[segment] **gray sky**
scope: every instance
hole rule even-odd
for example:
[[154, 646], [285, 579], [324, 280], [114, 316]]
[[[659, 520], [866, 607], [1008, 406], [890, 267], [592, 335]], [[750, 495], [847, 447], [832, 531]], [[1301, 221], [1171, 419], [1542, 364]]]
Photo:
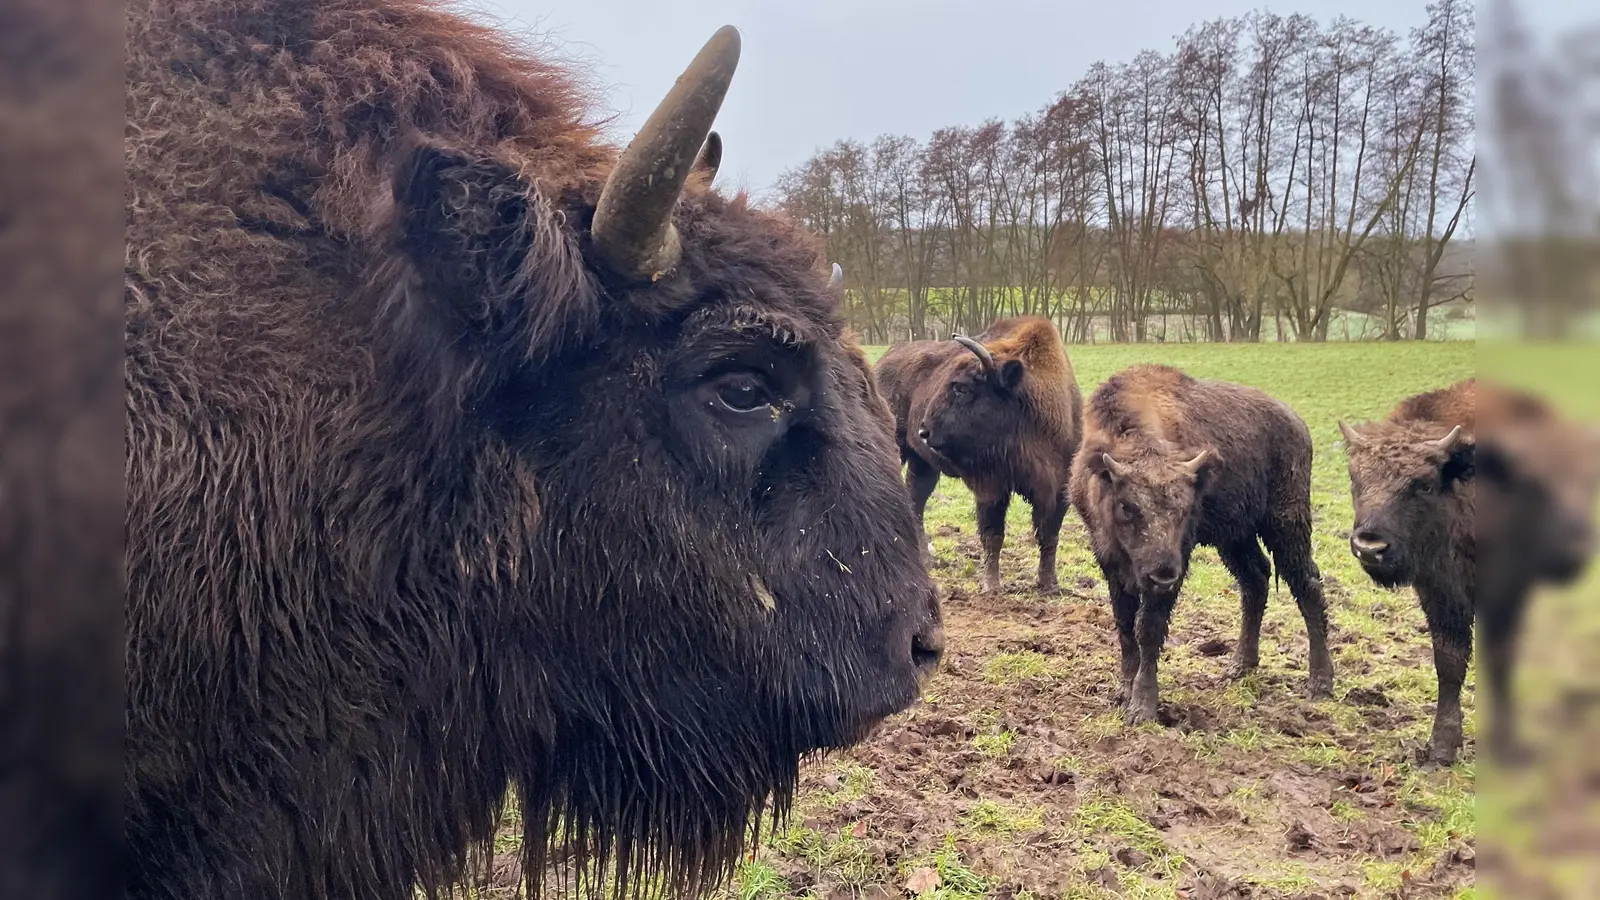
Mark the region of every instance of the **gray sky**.
[[[1425, 20], [1425, 0], [1301, 0], [1293, 5], [1265, 5], [1256, 0], [1098, 0], [736, 0], [674, 4], [652, 0], [468, 0], [484, 14], [511, 27], [545, 32], [590, 65], [618, 119], [618, 140], [631, 137], [700, 46], [720, 25], [734, 24], [742, 34], [741, 64], [715, 126], [726, 141], [721, 183], [725, 189], [741, 182], [758, 193], [770, 186], [780, 172], [843, 137], [868, 140], [886, 131], [925, 139], [937, 128], [999, 117], [1008, 120], [1037, 109], [1078, 79], [1094, 61], [1125, 62], [1144, 49], [1171, 50], [1176, 36], [1198, 21], [1242, 14], [1261, 6], [1281, 13], [1304, 12], [1327, 22], [1339, 14], [1405, 34]], [[1532, 0], [1531, 7], [1551, 7], [1553, 0]]]

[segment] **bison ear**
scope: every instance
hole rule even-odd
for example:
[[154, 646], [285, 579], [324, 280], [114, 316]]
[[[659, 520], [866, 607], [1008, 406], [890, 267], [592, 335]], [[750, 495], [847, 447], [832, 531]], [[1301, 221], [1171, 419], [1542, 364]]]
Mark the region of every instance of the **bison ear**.
[[431, 293], [462, 310], [481, 306], [485, 295], [503, 295], [524, 264], [532, 243], [528, 186], [507, 166], [490, 160], [472, 159], [451, 150], [426, 145], [413, 150], [400, 166], [393, 185], [399, 223], [399, 245]]
[[1014, 391], [1019, 386], [1025, 372], [1025, 365], [1019, 360], [1011, 359], [1006, 361], [999, 367], [998, 372], [1001, 385], [1008, 391]]
[[[1455, 445], [1441, 467], [1442, 482], [1447, 485], [1469, 480], [1474, 477], [1477, 464], [1475, 442], [1468, 440], [1460, 440]], [[1508, 475], [1510, 466], [1505, 465], [1506, 461], [1502, 459], [1498, 461]]]
[[708, 135], [692, 167], [694, 172], [701, 175], [708, 185], [715, 179], [723, 158], [723, 144], [719, 134], [713, 130]]
[[1186, 463], [1187, 468], [1192, 472], [1195, 479], [1195, 489], [1197, 493], [1202, 493], [1212, 485], [1220, 460], [1219, 452], [1214, 448], [1208, 448], [1203, 450], [1195, 457]]

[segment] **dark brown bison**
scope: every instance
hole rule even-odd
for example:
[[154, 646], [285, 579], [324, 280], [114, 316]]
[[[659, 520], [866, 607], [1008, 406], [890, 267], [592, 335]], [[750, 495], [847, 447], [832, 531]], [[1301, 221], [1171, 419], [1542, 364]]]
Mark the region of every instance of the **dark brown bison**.
[[1579, 575], [1594, 551], [1593, 506], [1600, 475], [1596, 436], [1561, 419], [1545, 402], [1531, 395], [1471, 379], [1405, 399], [1383, 420], [1353, 427], [1341, 421], [1351, 480], [1354, 517], [1350, 549], [1375, 583], [1388, 588], [1414, 586], [1430, 630], [1439, 690], [1434, 723], [1424, 760], [1447, 765], [1454, 762], [1463, 743], [1460, 692], [1471, 656], [1474, 622], [1480, 614], [1489, 702], [1491, 755], [1508, 761], [1516, 756], [1509, 689], [1515, 644], [1531, 589], [1539, 583], [1568, 583]]
[[535, 892], [554, 846], [614, 876], [611, 888], [701, 888], [728, 870], [768, 798], [786, 808], [803, 753], [848, 745], [913, 700], [942, 652], [941, 618], [870, 371], [847, 337], [814, 243], [793, 225], [710, 190], [722, 144], [709, 131], [739, 56], [738, 32], [719, 30], [620, 156], [585, 123], [582, 84], [560, 68], [424, 0], [134, 0], [128, 11], [126, 354], [127, 413], [127, 894], [140, 898], [405, 898], [439, 891], [480, 865], [508, 790], [522, 807], [524, 872]]
[[1012, 493], [1020, 494], [1032, 507], [1034, 530], [1039, 549], [1038, 588], [1046, 593], [1057, 590], [1056, 557], [1060, 531], [1068, 506], [1066, 484], [1081, 434], [1082, 400], [1067, 353], [1051, 322], [1040, 317], [1016, 317], [996, 322], [976, 339], [955, 335], [951, 341], [918, 341], [892, 347], [876, 366], [880, 386], [895, 416], [896, 437], [907, 472], [907, 481], [919, 522], [942, 474], [960, 478], [975, 495], [983, 561], [982, 587], [986, 591], [1000, 590], [999, 555], [1004, 542], [1005, 518]]
[[1114, 375], [1091, 395], [1085, 419], [1085, 436], [1073, 467], [1071, 497], [1089, 529], [1093, 551], [1107, 581], [1121, 643], [1121, 685], [1117, 697], [1132, 724], [1157, 719], [1157, 665], [1173, 608], [1196, 544], [1213, 546], [1239, 586], [1243, 622], [1230, 675], [1236, 678], [1258, 667], [1260, 630], [1273, 568], [1260, 546], [1264, 544], [1299, 606], [1309, 634], [1308, 693], [1315, 698], [1332, 695], [1333, 669], [1327, 646], [1327, 616], [1320, 574], [1312, 556], [1310, 486], [1313, 446], [1308, 428], [1292, 408], [1254, 388], [1220, 381], [1198, 380], [1168, 365], [1139, 365]]

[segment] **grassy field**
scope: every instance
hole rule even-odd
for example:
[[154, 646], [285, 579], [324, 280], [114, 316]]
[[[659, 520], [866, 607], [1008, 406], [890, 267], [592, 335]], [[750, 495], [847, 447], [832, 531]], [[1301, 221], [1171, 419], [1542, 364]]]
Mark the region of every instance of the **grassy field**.
[[979, 597], [973, 498], [959, 482], [943, 479], [928, 512], [947, 604], [948, 661], [923, 703], [890, 721], [866, 744], [812, 767], [792, 821], [744, 865], [726, 897], [902, 898], [909, 882], [932, 898], [1265, 897], [1468, 897], [1473, 891], [1475, 716], [1467, 693], [1469, 745], [1455, 770], [1427, 771], [1412, 760], [1428, 733], [1435, 690], [1428, 639], [1412, 594], [1374, 589], [1347, 552], [1348, 486], [1335, 420], [1378, 417], [1403, 396], [1473, 374], [1472, 343], [1401, 344], [1108, 346], [1070, 348], [1085, 396], [1114, 371], [1143, 360], [1169, 362], [1197, 375], [1255, 384], [1295, 407], [1315, 436], [1316, 551], [1330, 602], [1337, 699], [1311, 703], [1298, 690], [1305, 673], [1305, 629], [1285, 588], [1269, 601], [1259, 672], [1236, 684], [1223, 678], [1224, 667], [1238, 628], [1237, 590], [1210, 548], [1199, 549], [1176, 612], [1162, 667], [1162, 699], [1177, 724], [1127, 729], [1115, 708], [1116, 637], [1104, 590], [1076, 513], [1069, 514], [1060, 550], [1062, 596], [1042, 599], [1029, 590], [1035, 556], [1026, 504], [1012, 504], [1003, 559], [1008, 588], [1000, 598]]
[[[1429, 321], [1429, 341], [1472, 341], [1478, 336], [1476, 309], [1467, 303], [1447, 303], [1431, 311]], [[1382, 337], [1384, 327], [1378, 318], [1363, 312], [1335, 307], [1330, 313], [1328, 339], [1335, 341], [1376, 341]], [[1146, 319], [1152, 341], [1181, 342], [1201, 340], [1200, 334], [1186, 333], [1186, 327], [1200, 328], [1191, 317], [1175, 314], [1170, 316], [1152, 315]], [[949, 288], [931, 288], [928, 293], [928, 311], [934, 321], [947, 321], [954, 302]], [[883, 301], [897, 319], [903, 319], [908, 297], [904, 289], [892, 288], [881, 291]], [[1095, 315], [1090, 326], [1091, 344], [1115, 343], [1106, 315]], [[1067, 290], [1056, 296], [1052, 304], [1059, 309], [1057, 324], [1060, 329], [1067, 310], [1077, 307], [1075, 291]], [[1003, 316], [1029, 307], [1017, 288], [1003, 291], [1010, 305], [1002, 305]], [[1269, 314], [1262, 326], [1261, 341], [1278, 342], [1277, 321]], [[860, 316], [862, 299], [858, 292], [848, 292], [846, 306], [854, 317]], [[1105, 288], [1095, 288], [1092, 293], [1102, 301], [1098, 308], [1108, 308]], [[1296, 341], [1289, 322], [1282, 323], [1290, 341]]]

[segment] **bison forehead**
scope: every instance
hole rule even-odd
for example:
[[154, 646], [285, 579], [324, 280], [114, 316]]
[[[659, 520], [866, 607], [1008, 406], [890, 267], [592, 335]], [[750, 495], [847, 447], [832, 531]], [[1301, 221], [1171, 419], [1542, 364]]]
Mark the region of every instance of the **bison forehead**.
[[963, 349], [961, 353], [947, 360], [939, 370], [939, 380], [945, 383], [953, 382], [959, 380], [978, 380], [984, 377], [982, 371], [982, 364], [978, 357], [970, 352]]
[[1187, 509], [1193, 502], [1195, 492], [1192, 480], [1182, 476], [1146, 478], [1135, 475], [1123, 480], [1122, 489], [1130, 499], [1134, 500], [1140, 508], [1148, 513], [1170, 512], [1175, 514]]
[[1427, 425], [1383, 423], [1357, 430], [1363, 439], [1361, 444], [1347, 446], [1346, 450], [1352, 472], [1365, 481], [1376, 483], [1389, 481], [1400, 483], [1433, 473], [1446, 456], [1436, 448], [1429, 448], [1426, 443], [1443, 436], [1450, 428], [1431, 423]]
[[686, 336], [719, 332], [773, 341], [777, 345], [790, 348], [838, 341], [840, 336], [837, 330], [829, 326], [834, 323], [810, 321], [807, 317], [782, 310], [746, 303], [729, 304], [723, 303], [703, 307], [685, 319], [684, 332]]

